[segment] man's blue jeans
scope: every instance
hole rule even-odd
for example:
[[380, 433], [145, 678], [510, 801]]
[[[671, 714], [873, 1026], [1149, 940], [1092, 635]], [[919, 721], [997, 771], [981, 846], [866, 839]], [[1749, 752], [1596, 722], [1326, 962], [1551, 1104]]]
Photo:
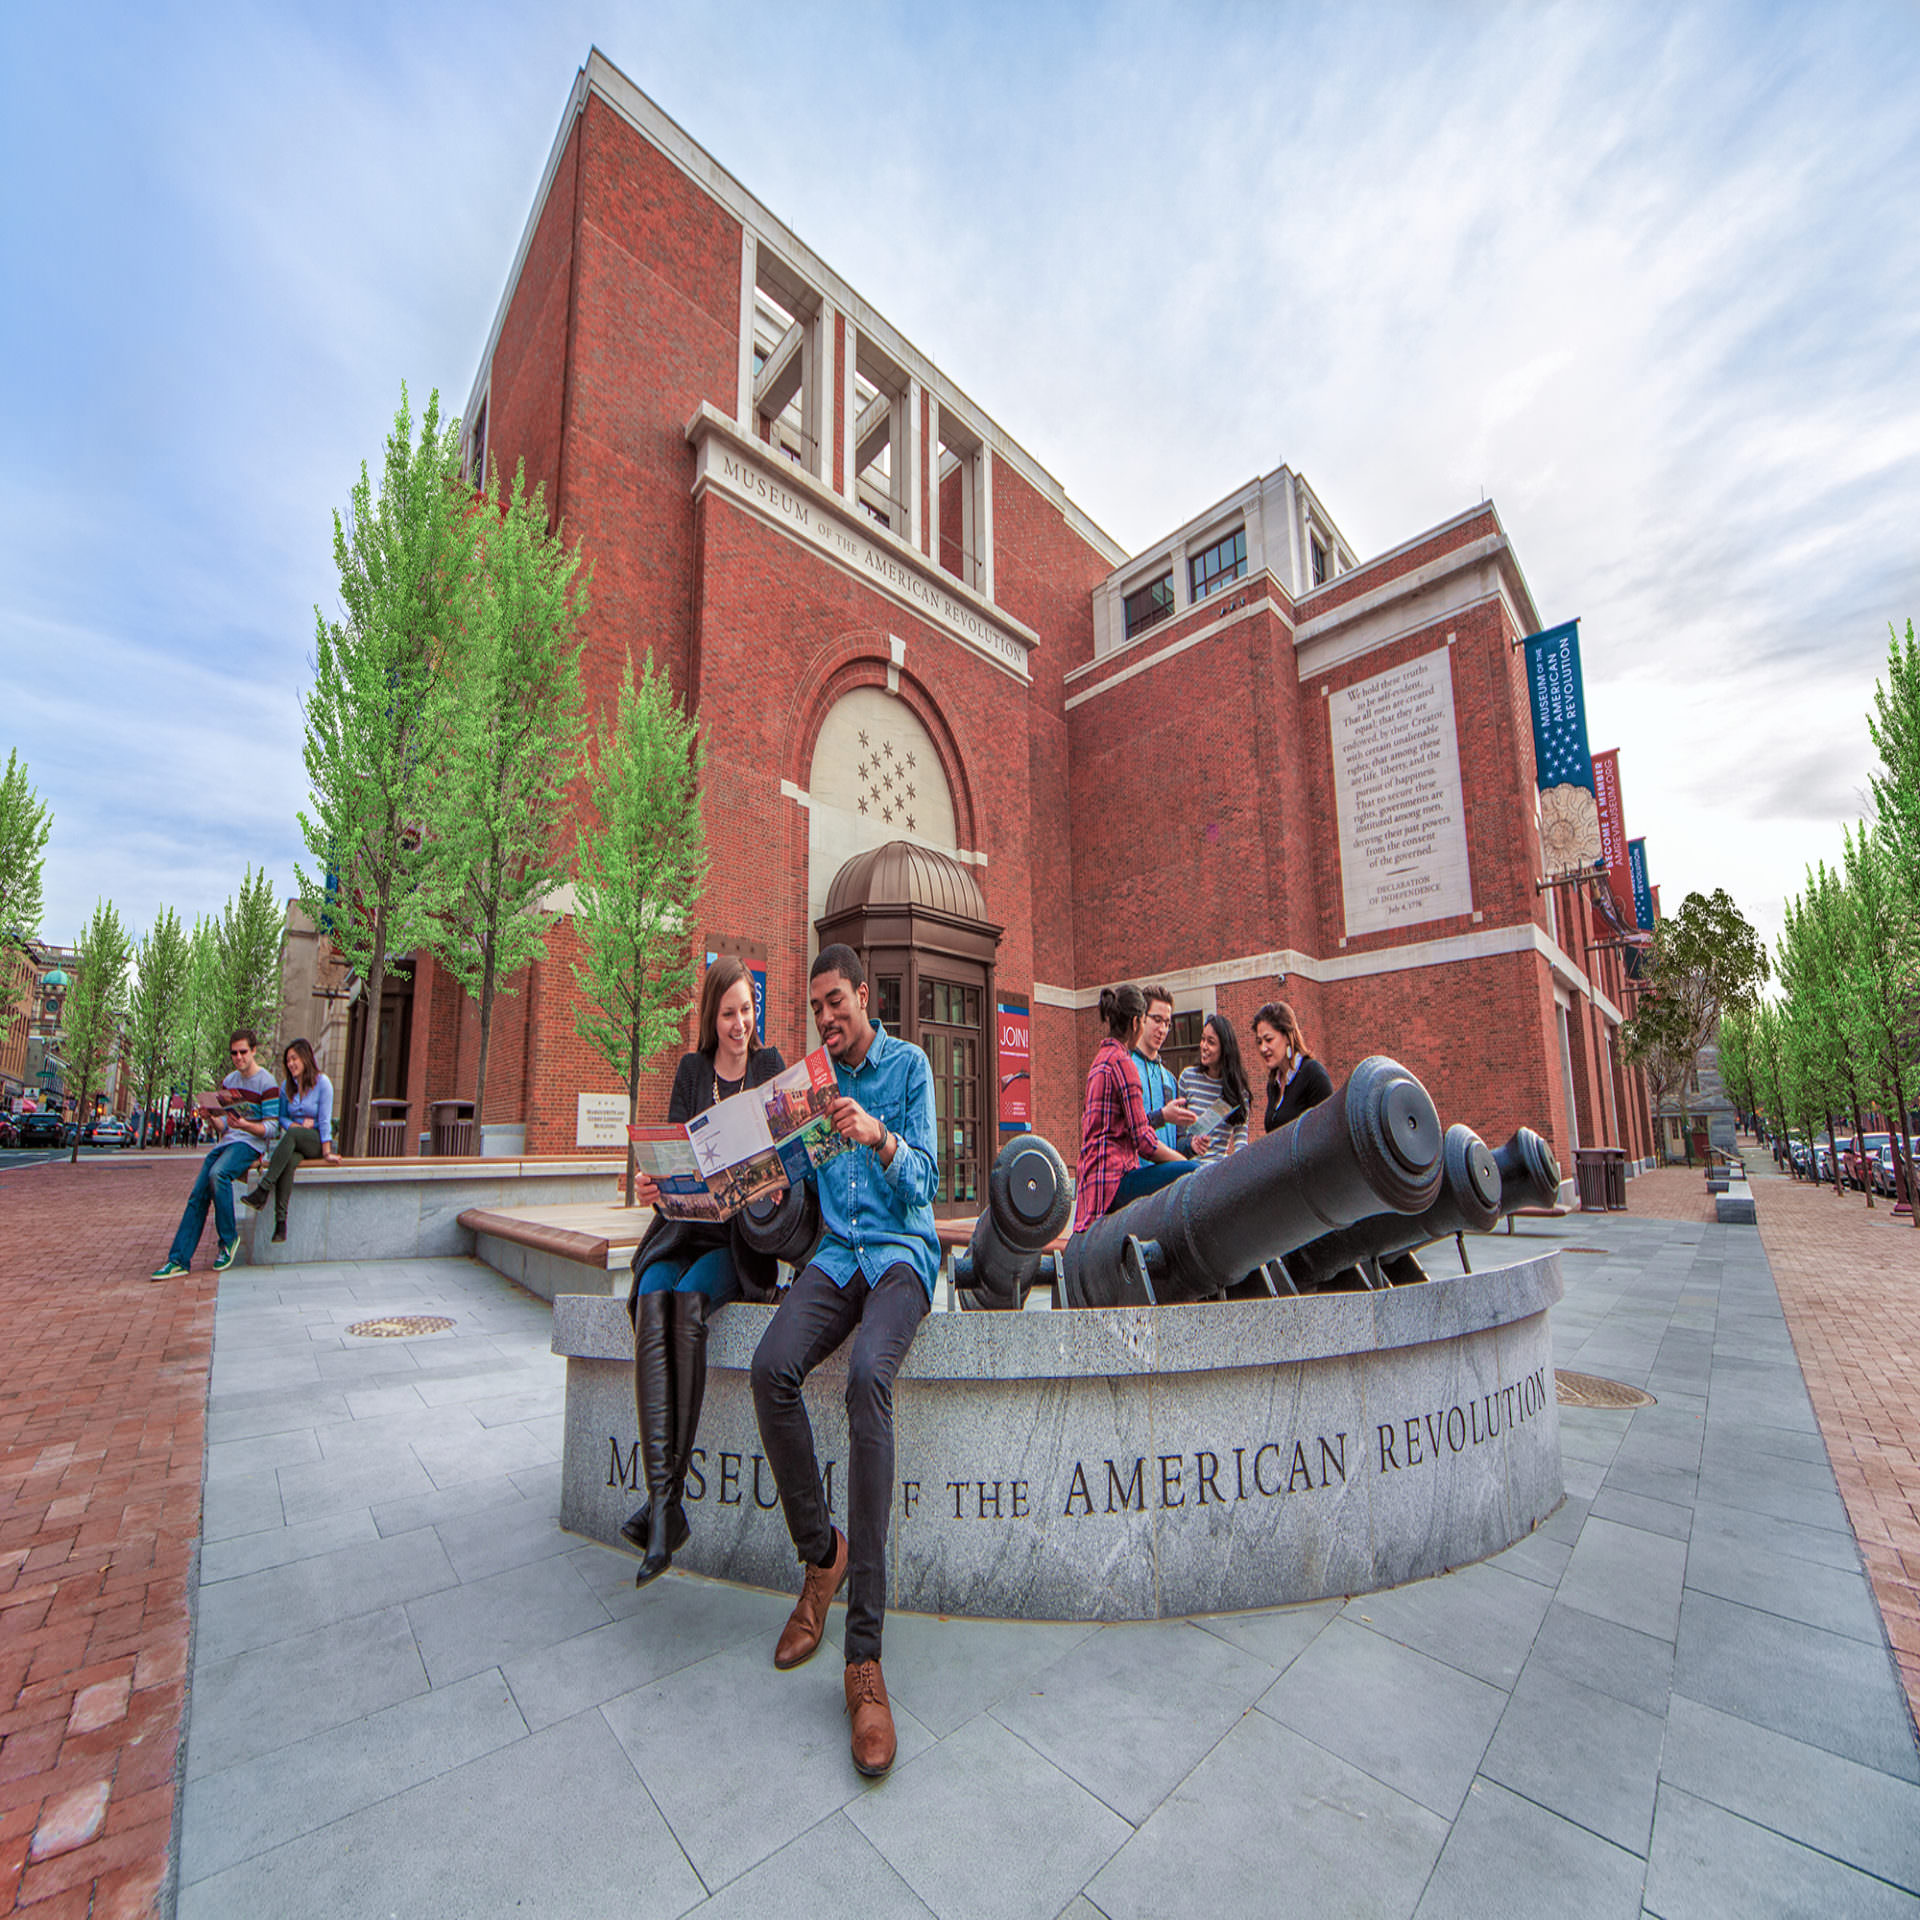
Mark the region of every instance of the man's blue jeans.
[[238, 1233], [232, 1189], [233, 1183], [249, 1174], [260, 1158], [251, 1135], [245, 1140], [226, 1140], [207, 1154], [196, 1178], [168, 1256], [173, 1263], [188, 1267], [201, 1237], [210, 1203], [213, 1208], [219, 1244], [231, 1245]]

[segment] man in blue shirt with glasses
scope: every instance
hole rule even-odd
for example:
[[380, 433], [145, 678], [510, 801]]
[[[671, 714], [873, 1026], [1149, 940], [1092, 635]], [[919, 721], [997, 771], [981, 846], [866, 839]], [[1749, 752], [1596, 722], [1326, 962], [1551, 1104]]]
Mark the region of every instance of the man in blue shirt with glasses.
[[[812, 1260], [791, 1286], [755, 1352], [752, 1380], [760, 1433], [804, 1572], [802, 1593], [775, 1650], [776, 1667], [795, 1668], [817, 1651], [831, 1600], [848, 1583], [845, 1689], [854, 1764], [864, 1775], [881, 1776], [892, 1765], [897, 1741], [879, 1661], [886, 1589], [886, 1540], [894, 1489], [893, 1380], [931, 1301], [940, 1257], [932, 1210], [939, 1178], [931, 1065], [921, 1049], [889, 1035], [869, 1018], [865, 970], [851, 948], [832, 944], [813, 963], [808, 991], [814, 1020], [835, 1067], [837, 1091], [828, 1116], [850, 1146], [816, 1171], [823, 1235]], [[850, 1438], [847, 1534], [831, 1524], [802, 1390], [807, 1375], [851, 1338], [846, 1398]]]

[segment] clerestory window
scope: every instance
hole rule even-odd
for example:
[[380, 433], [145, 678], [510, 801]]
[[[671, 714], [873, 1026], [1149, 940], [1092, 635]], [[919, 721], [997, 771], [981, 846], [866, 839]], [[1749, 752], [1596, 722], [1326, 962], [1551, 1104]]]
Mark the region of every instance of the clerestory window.
[[1247, 570], [1246, 535], [1244, 525], [1189, 560], [1191, 596], [1196, 601], [1245, 574]]

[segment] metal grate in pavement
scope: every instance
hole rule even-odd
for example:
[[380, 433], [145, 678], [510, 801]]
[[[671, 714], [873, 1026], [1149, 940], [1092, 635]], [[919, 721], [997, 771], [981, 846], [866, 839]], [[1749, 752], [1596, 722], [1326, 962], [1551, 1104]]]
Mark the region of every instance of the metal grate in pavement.
[[345, 1328], [348, 1335], [375, 1338], [401, 1338], [444, 1331], [455, 1325], [451, 1317], [420, 1315], [379, 1318], [355, 1323]]
[[1655, 1397], [1640, 1389], [1607, 1378], [1574, 1371], [1556, 1369], [1557, 1397], [1560, 1405], [1611, 1410], [1626, 1410], [1656, 1404]]

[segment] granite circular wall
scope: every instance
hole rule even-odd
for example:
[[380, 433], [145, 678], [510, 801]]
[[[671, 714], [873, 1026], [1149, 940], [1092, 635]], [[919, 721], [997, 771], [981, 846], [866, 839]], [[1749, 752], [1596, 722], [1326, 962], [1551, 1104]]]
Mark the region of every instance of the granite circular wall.
[[[896, 1483], [889, 1547], [893, 1607], [968, 1616], [1076, 1620], [1144, 1619], [1282, 1604], [1384, 1588], [1481, 1558], [1527, 1534], [1564, 1495], [1548, 1312], [1563, 1290], [1554, 1254], [1497, 1269], [1379, 1293], [1083, 1312], [931, 1314], [896, 1382]], [[747, 1368], [772, 1309], [739, 1303], [713, 1323], [708, 1392], [686, 1505], [693, 1533], [676, 1566], [776, 1590], [797, 1588], [796, 1562], [757, 1433]], [[609, 1544], [644, 1493], [632, 1399], [631, 1332], [621, 1297], [562, 1295], [555, 1301], [553, 1350], [568, 1357], [562, 1525]], [[809, 1381], [808, 1402], [835, 1517], [845, 1525], [845, 1368], [837, 1355]]]

